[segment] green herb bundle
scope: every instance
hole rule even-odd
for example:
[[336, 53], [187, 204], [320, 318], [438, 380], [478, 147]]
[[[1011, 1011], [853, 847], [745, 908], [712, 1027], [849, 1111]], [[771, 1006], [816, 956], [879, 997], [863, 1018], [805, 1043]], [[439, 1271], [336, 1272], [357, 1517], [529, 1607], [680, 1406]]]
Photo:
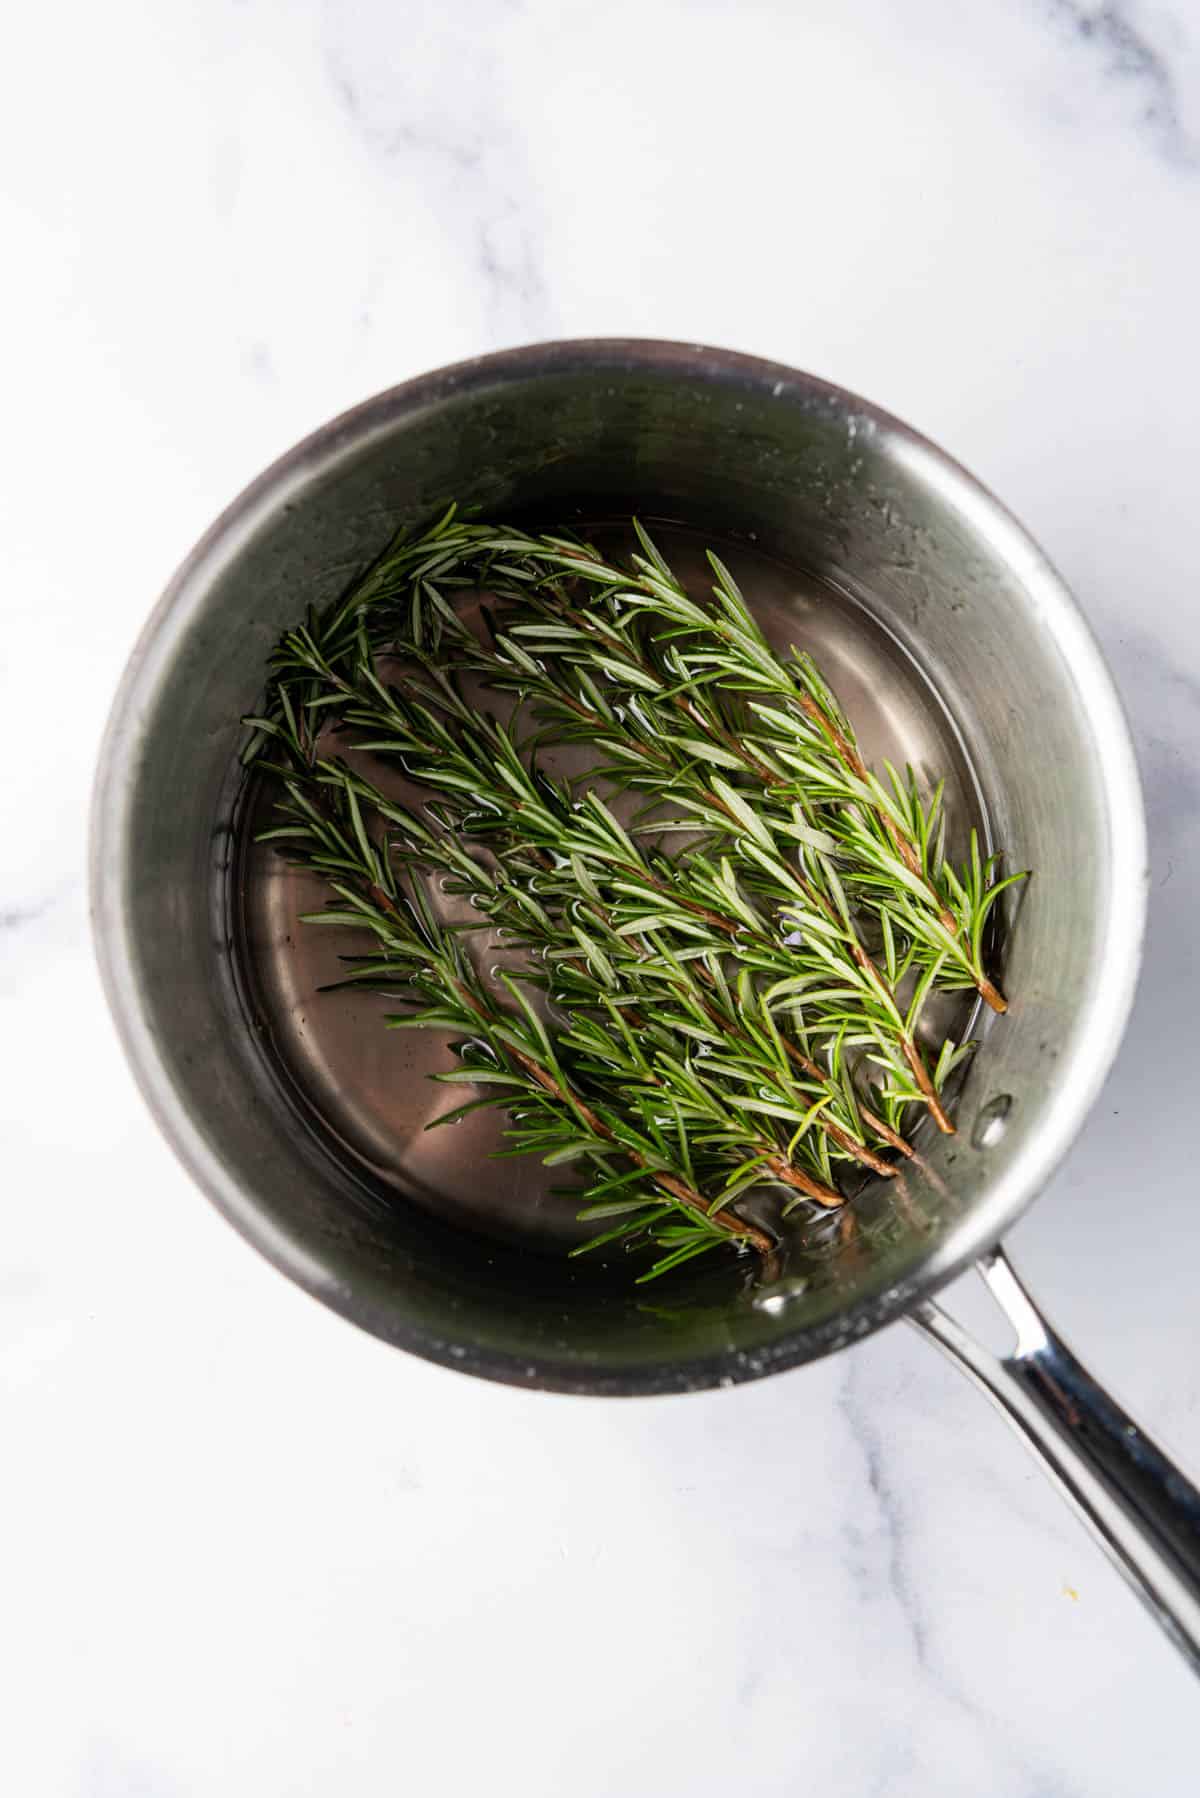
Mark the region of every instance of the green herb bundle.
[[[458, 1064], [438, 1076], [471, 1094], [439, 1124], [484, 1106], [507, 1113], [505, 1153], [576, 1165], [579, 1213], [599, 1226], [586, 1248], [616, 1241], [654, 1249], [646, 1280], [724, 1242], [772, 1257], [773, 1231], [738, 1207], [751, 1192], [779, 1193], [782, 1205], [839, 1206], [855, 1178], [892, 1175], [922, 1114], [953, 1130], [941, 1092], [970, 1045], [926, 1045], [920, 1025], [931, 992], [974, 988], [995, 1011], [1006, 1005], [983, 962], [989, 914], [1007, 884], [974, 840], [963, 868], [947, 859], [941, 785], [925, 798], [911, 769], [874, 774], [861, 758], [851, 725], [808, 655], [781, 657], [767, 644], [726, 567], [713, 555], [711, 597], [689, 595], [643, 530], [629, 568], [611, 564], [584, 542], [461, 522], [452, 511], [427, 533], [395, 542], [342, 600], [285, 635], [271, 661], [267, 699], [246, 754], [280, 784], [279, 822], [262, 835], [329, 883], [331, 903], [305, 921], [363, 930], [365, 951], [348, 962], [345, 980], [396, 994], [392, 1027], [443, 1029], [454, 1039]], [[555, 774], [564, 748], [584, 744], [591, 758], [585, 776]], [[344, 759], [350, 748], [376, 757], [385, 792]], [[468, 902], [468, 922], [450, 922], [437, 895]]]

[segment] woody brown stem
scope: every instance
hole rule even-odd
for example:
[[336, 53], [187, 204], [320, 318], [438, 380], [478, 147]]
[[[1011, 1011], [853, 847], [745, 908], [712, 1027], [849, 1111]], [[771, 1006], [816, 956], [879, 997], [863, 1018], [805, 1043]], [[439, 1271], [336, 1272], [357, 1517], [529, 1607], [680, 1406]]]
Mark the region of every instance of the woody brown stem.
[[907, 1158], [913, 1159], [915, 1152], [908, 1142], [868, 1108], [860, 1104], [860, 1112], [866, 1123], [885, 1141]]
[[829, 1186], [786, 1161], [780, 1156], [773, 1155], [766, 1158], [764, 1165], [776, 1178], [799, 1191], [809, 1198], [828, 1208], [839, 1208], [845, 1204], [844, 1196]]
[[892, 1164], [876, 1154], [868, 1147], [856, 1139], [835, 1122], [821, 1115], [817, 1118], [828, 1134], [846, 1153], [885, 1179], [894, 1177], [896, 1170]]
[[944, 1110], [917, 1046], [906, 1033], [901, 1039], [902, 1049], [929, 1109], [941, 1131], [945, 1134], [955, 1134], [955, 1127]]
[[983, 975], [977, 982], [978, 989], [986, 1004], [995, 1012], [1001, 1014], [1005, 1013], [1008, 1008], [1008, 1003], [1005, 997], [987, 976]]

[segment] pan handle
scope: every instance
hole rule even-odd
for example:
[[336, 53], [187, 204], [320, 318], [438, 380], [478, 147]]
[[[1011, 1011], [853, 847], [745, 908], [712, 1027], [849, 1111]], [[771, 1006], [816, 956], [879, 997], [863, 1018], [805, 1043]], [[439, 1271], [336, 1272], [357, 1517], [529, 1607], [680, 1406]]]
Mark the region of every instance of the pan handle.
[[977, 1263], [979, 1271], [1016, 1332], [1015, 1348], [1002, 1359], [992, 1354], [933, 1301], [922, 1301], [910, 1318], [993, 1400], [1074, 1506], [1120, 1571], [1194, 1670], [1200, 1673], [1200, 1492], [1089, 1374], [1047, 1320], [999, 1247]]

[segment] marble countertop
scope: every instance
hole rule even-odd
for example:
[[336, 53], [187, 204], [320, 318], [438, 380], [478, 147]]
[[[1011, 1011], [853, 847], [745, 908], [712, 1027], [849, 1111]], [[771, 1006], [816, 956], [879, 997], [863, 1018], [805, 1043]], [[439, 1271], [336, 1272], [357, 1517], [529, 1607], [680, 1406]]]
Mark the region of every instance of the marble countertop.
[[0, 1274], [1, 1785], [19, 1798], [373, 1798], [494, 1791], [530, 1798], [822, 1794], [827, 1798], [1190, 1798], [1196, 1790], [1195, 1683], [989, 1407], [908, 1329], [896, 1326], [837, 1359], [732, 1393], [634, 1403], [554, 1399], [489, 1387], [398, 1355], [326, 1313], [249, 1252], [197, 1194], [151, 1126], [118, 1051], [92, 967], [83, 879], [87, 785], [108, 699], [140, 623], [172, 567], [221, 506], [267, 461], [331, 413], [408, 375], [500, 345], [563, 334], [671, 335], [775, 356], [858, 390], [932, 434], [1010, 503], [1064, 571], [1107, 649], [1134, 723], [1149, 799], [1154, 884], [1146, 971], [1125, 1048], [1083, 1140], [1012, 1243], [1019, 1264], [1065, 1330], [1156, 1434], [1200, 1466], [1194, 1060], [1200, 732], [1195, 381], [1200, 282], [1200, 13], [1195, 4], [841, 0], [651, 0], [316, 4], [314, 0], [114, 0], [104, 7], [26, 8], [8, 38], [0, 191], [6, 259], [2, 690], [10, 761], [0, 792], [0, 1113], [5, 1199]]

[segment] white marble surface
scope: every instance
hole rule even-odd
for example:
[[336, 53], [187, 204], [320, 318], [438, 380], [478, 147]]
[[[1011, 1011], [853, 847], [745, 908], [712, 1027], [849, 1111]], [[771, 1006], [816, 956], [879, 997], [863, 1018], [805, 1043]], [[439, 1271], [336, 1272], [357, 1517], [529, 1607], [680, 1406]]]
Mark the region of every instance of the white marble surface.
[[1014, 1240], [1019, 1259], [1062, 1323], [1155, 1431], [1200, 1465], [1194, 1059], [1200, 788], [1196, 348], [1200, 301], [1200, 7], [964, 0], [734, 0], [317, 5], [306, 0], [80, 0], [22, 11], [5, 38], [0, 207], [6, 254], [0, 554], [6, 771], [0, 786], [0, 1117], [4, 1197], [0, 1276], [0, 1787], [15, 1798], [381, 1798], [382, 1794], [693, 1798], [725, 1792], [904, 1798], [1190, 1798], [1196, 1790], [1196, 1686], [984, 1403], [902, 1325], [834, 1361], [733, 1393], [639, 1404], [559, 1400], [491, 1388], [397, 1355], [325, 1313], [252, 1255], [194, 1192], [149, 1123], [116, 1048], [91, 963], [83, 884], [85, 808], [96, 738], [120, 666], [161, 583], [212, 515], [263, 463], [333, 411], [405, 376], [488, 348], [556, 334], [643, 334], [709, 340], [802, 365], [873, 397], [943, 441], [1016, 508], [1071, 580], [1111, 656], [1135, 723], [1150, 798], [1154, 883], [1148, 964], [1128, 1043], [1085, 1139]]

